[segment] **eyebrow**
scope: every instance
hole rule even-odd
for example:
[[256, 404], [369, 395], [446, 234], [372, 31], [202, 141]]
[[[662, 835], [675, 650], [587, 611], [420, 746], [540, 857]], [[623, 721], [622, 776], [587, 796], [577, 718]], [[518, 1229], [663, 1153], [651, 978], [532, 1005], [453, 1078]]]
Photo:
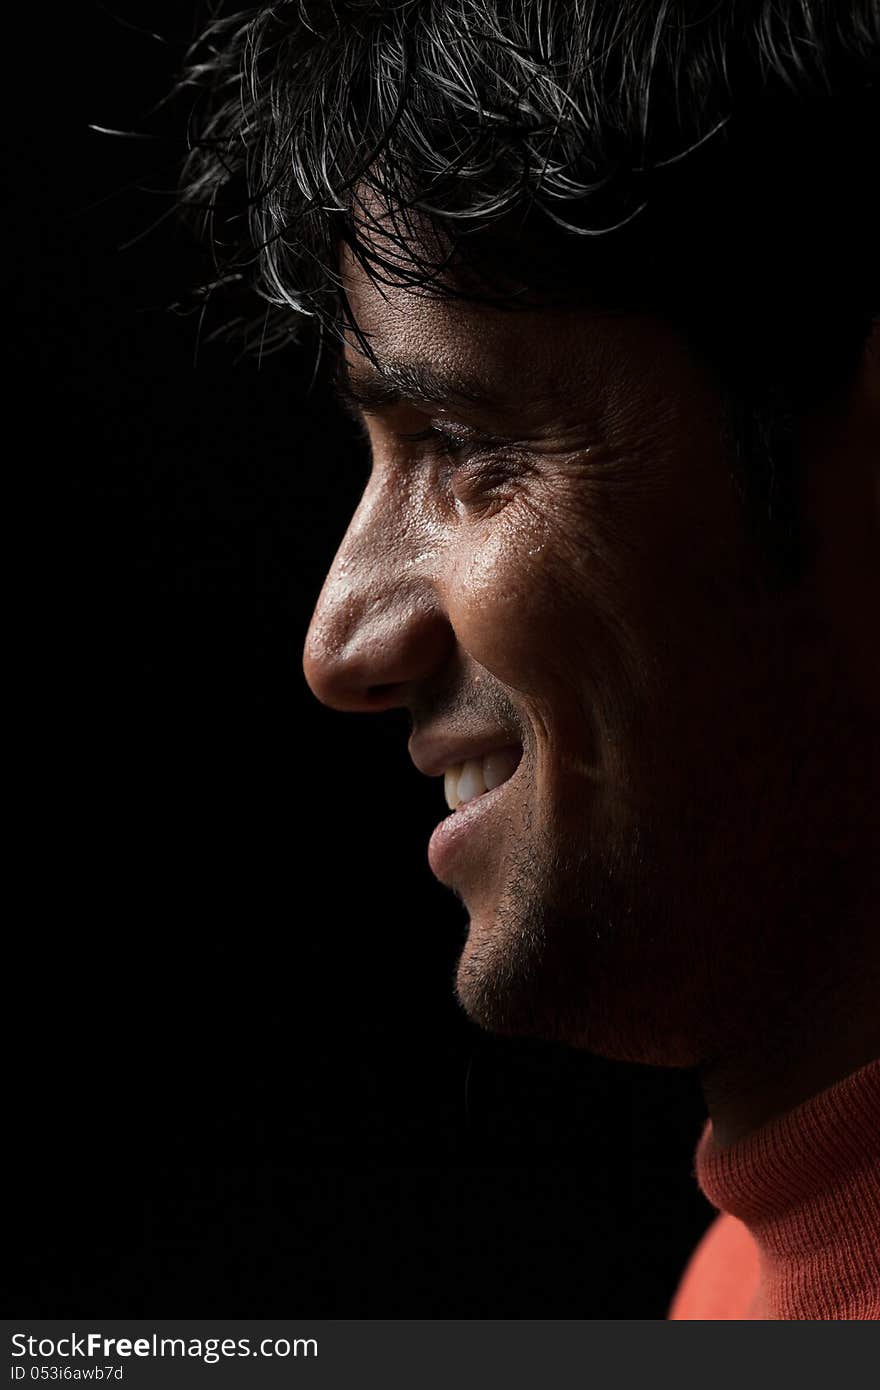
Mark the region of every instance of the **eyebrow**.
[[435, 405], [452, 404], [480, 405], [502, 411], [503, 405], [488, 384], [476, 376], [458, 371], [439, 370], [416, 360], [388, 359], [378, 368], [360, 364], [355, 372], [348, 358], [340, 354], [333, 382], [334, 392], [347, 411], [355, 416], [404, 403]]

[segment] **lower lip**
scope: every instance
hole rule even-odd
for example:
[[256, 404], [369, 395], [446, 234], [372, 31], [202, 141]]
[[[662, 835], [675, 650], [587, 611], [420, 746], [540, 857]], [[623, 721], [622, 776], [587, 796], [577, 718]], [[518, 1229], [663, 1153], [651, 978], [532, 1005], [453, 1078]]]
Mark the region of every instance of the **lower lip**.
[[481, 828], [485, 831], [494, 809], [517, 776], [515, 771], [512, 776], [499, 786], [471, 800], [440, 822], [431, 836], [428, 847], [428, 859], [431, 870], [442, 883], [448, 880], [455, 865], [465, 850], [472, 847]]

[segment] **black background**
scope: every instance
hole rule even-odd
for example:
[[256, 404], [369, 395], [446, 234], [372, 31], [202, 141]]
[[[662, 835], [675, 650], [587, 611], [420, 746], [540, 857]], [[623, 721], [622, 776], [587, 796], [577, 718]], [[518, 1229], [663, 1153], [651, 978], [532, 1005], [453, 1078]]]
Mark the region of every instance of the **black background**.
[[[363, 718], [324, 710], [306, 687], [299, 662], [311, 610], [366, 475], [351, 432], [319, 387], [309, 394], [307, 352], [240, 361], [233, 346], [209, 340], [225, 311], [210, 305], [204, 324], [167, 308], [209, 268], [176, 218], [166, 216], [183, 146], [187, 101], [152, 110], [169, 87], [194, 28], [191, 4], [117, 2], [111, 11], [94, 3], [57, 10], [16, 56], [34, 95], [9, 133], [14, 167], [6, 303], [15, 374], [8, 405], [9, 471], [33, 489], [14, 609], [26, 634], [26, 717], [12, 735], [26, 771], [15, 817], [24, 888], [13, 911], [6, 990], [12, 1025], [7, 1074], [12, 1203], [21, 1239], [10, 1312], [46, 1316], [662, 1317], [691, 1248], [713, 1213], [696, 1188], [691, 1162], [705, 1113], [693, 1076], [610, 1063], [545, 1044], [496, 1040], [469, 1024], [451, 994], [465, 911], [428, 871], [425, 844], [443, 809], [441, 785], [419, 777], [407, 756], [405, 711]], [[148, 141], [97, 134], [89, 123], [152, 135]]]

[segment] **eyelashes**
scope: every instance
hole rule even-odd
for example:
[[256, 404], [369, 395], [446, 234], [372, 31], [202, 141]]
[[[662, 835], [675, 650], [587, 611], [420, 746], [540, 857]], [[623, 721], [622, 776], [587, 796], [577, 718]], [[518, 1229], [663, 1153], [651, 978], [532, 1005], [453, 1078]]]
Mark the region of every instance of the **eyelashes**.
[[397, 436], [409, 442], [425, 442], [434, 446], [431, 451], [443, 466], [444, 480], [449, 496], [474, 517], [488, 518], [514, 499], [525, 477], [535, 471], [533, 462], [522, 448], [517, 448], [509, 442], [480, 435], [462, 437], [431, 425], [420, 432]]
[[447, 456], [454, 458], [462, 456], [465, 452], [474, 452], [475, 441], [457, 436], [434, 426], [429, 426], [422, 430], [414, 433], [399, 434], [398, 438], [407, 442], [429, 442], [434, 443], [438, 451]]
[[[433, 445], [433, 452], [446, 460], [459, 460], [469, 456], [488, 452], [487, 443], [477, 438], [462, 437], [431, 425], [419, 431], [410, 433], [396, 432], [396, 438], [405, 443], [427, 443]], [[373, 443], [367, 422], [359, 418], [356, 422], [359, 437], [372, 453]]]
[[[511, 499], [523, 474], [533, 471], [533, 463], [528, 459], [526, 450], [510, 441], [470, 429], [448, 430], [433, 422], [421, 430], [410, 432], [394, 431], [394, 439], [402, 445], [427, 445], [426, 449], [420, 451], [425, 462], [432, 460], [439, 469], [437, 481], [448, 495], [474, 514], [485, 515]], [[366, 421], [359, 422], [361, 436], [367, 444], [372, 458], [373, 444]]]

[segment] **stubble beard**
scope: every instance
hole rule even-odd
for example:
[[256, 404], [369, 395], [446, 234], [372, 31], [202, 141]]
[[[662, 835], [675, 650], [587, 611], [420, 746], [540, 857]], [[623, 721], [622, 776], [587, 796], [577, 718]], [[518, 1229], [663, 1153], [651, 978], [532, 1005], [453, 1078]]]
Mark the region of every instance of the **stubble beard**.
[[505, 880], [494, 910], [472, 915], [456, 972], [455, 994], [470, 1019], [491, 1033], [560, 1042], [611, 1060], [678, 1068], [707, 1067], [763, 1038], [784, 1044], [790, 1009], [796, 1014], [813, 991], [845, 966], [833, 905], [844, 906], [847, 884], [833, 855], [824, 862], [779, 843], [750, 859], [747, 842], [750, 825], [675, 826], [661, 828], [641, 820], [599, 849], [558, 844], [545, 834], [516, 841], [504, 867]]
[[505, 867], [505, 882], [491, 919], [473, 916], [456, 972], [456, 998], [473, 1021], [492, 1033], [562, 1042], [610, 1059], [678, 1066], [696, 1065], [702, 1047], [694, 1037], [692, 987], [684, 977], [681, 954], [690, 954], [691, 981], [706, 971], [698, 949], [682, 941], [684, 917], [680, 892], [670, 892], [671, 874], [660, 865], [659, 838], [641, 823], [597, 851], [552, 843], [548, 836], [516, 843]]

